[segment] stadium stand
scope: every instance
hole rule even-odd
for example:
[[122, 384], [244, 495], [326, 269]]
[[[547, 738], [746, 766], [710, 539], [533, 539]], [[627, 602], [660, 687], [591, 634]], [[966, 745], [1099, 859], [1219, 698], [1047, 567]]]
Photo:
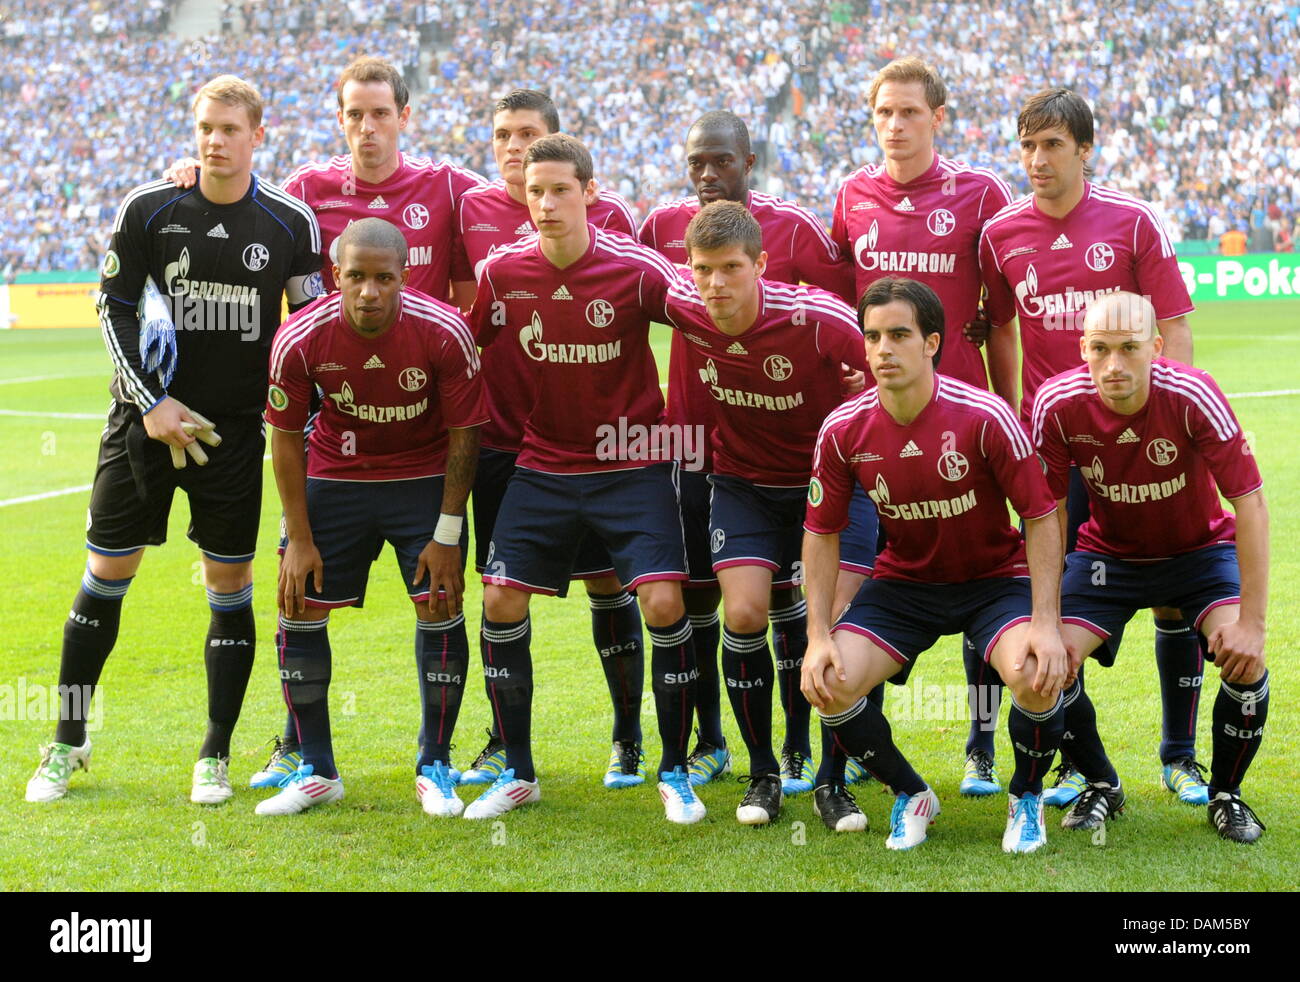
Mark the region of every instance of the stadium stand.
[[218, 34], [196, 41], [166, 34], [179, 0], [0, 1], [0, 92], [6, 103], [0, 138], [0, 268], [10, 271], [94, 269], [105, 246], [115, 207], [127, 189], [192, 148], [187, 111], [190, 94], [202, 81], [227, 70], [254, 80], [268, 100], [267, 140], [256, 161], [258, 173], [280, 180], [302, 161], [340, 152], [331, 87], [340, 68], [355, 54], [373, 52], [403, 66], [417, 94], [407, 149], [453, 160], [492, 177], [487, 109], [495, 97], [517, 85], [547, 88], [560, 105], [564, 126], [591, 146], [601, 179], [627, 197], [639, 213], [686, 192], [680, 149], [689, 122], [709, 108], [729, 107], [748, 121], [760, 159], [759, 187], [798, 201], [827, 219], [840, 181], [855, 168], [879, 159], [864, 95], [873, 72], [897, 54], [920, 53], [939, 67], [950, 88], [949, 121], [939, 144], [946, 155], [996, 169], [1020, 191], [1025, 189], [1014, 148], [1016, 107], [1026, 95], [1050, 83], [1073, 86], [1093, 104], [1098, 122], [1097, 180], [1155, 202], [1174, 239], [1215, 252], [1225, 231], [1242, 230], [1254, 251], [1293, 248], [1300, 210], [1300, 3], [1233, 0], [1043, 0], [1039, 3], [775, 0], [707, 5], [648, 0], [543, 0], [519, 6], [484, 0], [417, 3], [404, 0], [269, 0], [223, 5]]

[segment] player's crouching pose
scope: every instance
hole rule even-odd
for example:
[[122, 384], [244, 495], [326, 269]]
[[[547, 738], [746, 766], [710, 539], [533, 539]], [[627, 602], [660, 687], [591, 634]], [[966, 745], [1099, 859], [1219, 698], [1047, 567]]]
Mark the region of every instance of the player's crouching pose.
[[[86, 571], [64, 626], [59, 684], [64, 700], [56, 733], [26, 791], [27, 801], [48, 802], [65, 796], [73, 770], [87, 767], [91, 748], [85, 725], [91, 695], [116, 640], [124, 596], [144, 556], [144, 546], [164, 543], [172, 497], [179, 487], [190, 500], [189, 538], [199, 546], [211, 617], [204, 645], [208, 696], [208, 727], [193, 774], [191, 801], [219, 805], [234, 794], [228, 775], [229, 748], [255, 658], [252, 567], [260, 514], [264, 441], [260, 412], [265, 399], [267, 356], [278, 324], [282, 295], [295, 311], [319, 293], [320, 231], [307, 206], [252, 174], [253, 151], [263, 142], [262, 99], [254, 86], [228, 74], [203, 85], [193, 102], [195, 137], [204, 172], [197, 186], [181, 192], [164, 180], [134, 188], [123, 201], [101, 272], [100, 323], [114, 369], [113, 404], [103, 433], [89, 512]], [[174, 375], [144, 369], [138, 304], [149, 277], [159, 287], [175, 330]], [[195, 437], [214, 445], [205, 456]], [[196, 462], [185, 467], [187, 449]]]
[[[834, 295], [813, 287], [799, 287], [762, 279], [767, 260], [760, 223], [742, 203], [721, 200], [705, 205], [687, 224], [684, 235], [694, 286], [682, 279], [671, 288], [669, 313], [682, 341], [689, 374], [700, 380], [712, 403], [710, 441], [713, 449], [708, 540], [725, 607], [722, 661], [728, 696], [750, 757], [749, 786], [735, 814], [742, 824], [759, 825], [775, 820], [782, 806], [784, 779], [772, 747], [772, 689], [777, 676], [767, 642], [769, 599], [774, 587], [798, 592], [801, 525], [807, 494], [813, 444], [822, 421], [839, 402], [842, 365], [866, 371], [862, 340], [852, 309]], [[818, 789], [815, 806], [836, 831], [861, 830], [866, 820], [841, 782]], [[805, 701], [797, 690], [789, 699]]]
[[[1003, 851], [1032, 852], [1046, 843], [1040, 791], [1064, 730], [1060, 693], [1068, 659], [1059, 635], [1058, 608], [1062, 544], [1049, 490], [1027, 435], [1002, 399], [936, 373], [934, 366], [944, 339], [944, 312], [934, 291], [914, 281], [888, 278], [875, 282], [859, 301], [867, 358], [877, 385], [829, 415], [818, 438], [808, 501], [803, 554], [808, 590], [809, 645], [803, 668], [802, 688], [848, 754], [863, 758], [870, 771], [897, 793], [886, 846], [905, 850], [921, 843], [940, 809], [937, 797], [894, 745], [888, 721], [865, 695], [882, 681], [905, 682], [916, 657], [946, 634], [966, 633], [998, 672], [1013, 696], [1008, 725], [1015, 758]], [[888, 539], [872, 575], [833, 628], [829, 617], [838, 567], [839, 533], [848, 522], [848, 503], [855, 481], [865, 487], [878, 509]], [[1008, 497], [1025, 522], [1024, 542], [1007, 517]]]
[[[1075, 669], [1092, 652], [1106, 665], [1112, 664], [1126, 623], [1141, 608], [1165, 606], [1180, 608], [1204, 638], [1207, 655], [1219, 668], [1221, 684], [1213, 710], [1213, 748], [1208, 809], [1209, 822], [1222, 837], [1247, 844], [1259, 839], [1265, 827], [1240, 797], [1240, 785], [1261, 743], [1269, 702], [1269, 678], [1264, 653], [1268, 563], [1268, 517], [1259, 469], [1232, 410], [1209, 374], [1159, 357], [1163, 347], [1152, 303], [1135, 294], [1117, 291], [1090, 304], [1080, 346], [1086, 365], [1047, 380], [1036, 395], [1032, 422], [1053, 491], [1064, 500], [1071, 464], [1080, 467], [1090, 499], [1091, 517], [1079, 530], [1078, 549], [1069, 555], [1062, 586], [1063, 634]], [[1082, 686], [1082, 674], [1065, 693], [1067, 727], [1073, 736], [1072, 757], [1089, 783], [1063, 821], [1066, 828], [1094, 829], [1124, 806], [1124, 794], [1097, 733], [1095, 712]], [[1234, 506], [1235, 520], [1220, 506], [1220, 492]]]
[[[404, 286], [408, 278], [407, 243], [395, 225], [371, 217], [351, 225], [340, 235], [334, 277], [341, 291], [320, 300], [282, 325], [273, 347], [266, 415], [272, 427], [272, 460], [285, 517], [287, 539], [280, 570], [277, 648], [285, 701], [295, 722], [303, 763], [281, 781], [281, 792], [257, 805], [257, 814], [289, 814], [343, 798], [343, 786], [333, 760], [327, 699], [332, 663], [326, 625], [331, 608], [362, 605], [377, 540], [393, 544], [418, 619], [415, 646], [423, 715], [415, 789], [427, 814], [452, 817], [462, 812], [449, 762], [449, 745], [462, 698], [469, 651], [461, 605], [466, 534], [463, 515], [478, 456], [478, 427], [487, 419], [477, 351], [467, 326], [457, 310]], [[319, 386], [325, 398], [304, 459], [302, 431], [307, 421], [313, 386]]]
[[520, 344], [534, 364], [538, 391], [524, 429], [518, 464], [500, 507], [486, 563], [482, 641], [485, 681], [506, 748], [507, 769], [465, 812], [466, 818], [492, 818], [541, 797], [531, 753], [532, 668], [529, 611], [531, 593], [554, 594], [568, 581], [581, 533], [595, 534], [609, 550], [619, 582], [636, 591], [652, 643], [653, 690], [662, 744], [658, 789], [669, 821], [692, 824], [706, 812], [690, 785], [686, 768], [697, 671], [680, 583], [686, 579], [684, 549], [670, 462], [671, 451], [657, 453], [632, 436], [625, 442], [617, 433], [659, 434], [664, 406], [648, 338], [651, 319], [664, 320], [667, 294], [677, 272], [663, 257], [621, 235], [593, 228], [585, 216], [596, 194], [591, 157], [581, 142], [561, 133], [534, 141], [525, 155], [525, 194], [538, 234], [499, 249], [482, 265], [472, 320], [481, 345]]

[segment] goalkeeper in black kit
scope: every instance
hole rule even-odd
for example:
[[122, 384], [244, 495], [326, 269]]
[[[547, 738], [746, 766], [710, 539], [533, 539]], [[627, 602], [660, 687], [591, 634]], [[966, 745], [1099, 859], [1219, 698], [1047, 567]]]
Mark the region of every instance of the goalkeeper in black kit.
[[191, 520], [187, 536], [199, 546], [211, 619], [204, 647], [208, 689], [208, 727], [194, 768], [191, 801], [218, 805], [233, 794], [228, 774], [229, 748], [253, 664], [255, 635], [252, 607], [252, 569], [261, 507], [263, 423], [269, 349], [280, 318], [282, 298], [296, 311], [320, 292], [320, 229], [308, 206], [252, 174], [253, 151], [263, 142], [262, 98], [252, 85], [226, 74], [199, 88], [192, 104], [200, 170], [197, 186], [183, 191], [162, 180], [130, 190], [120, 208], [102, 267], [98, 309], [103, 336], [115, 370], [111, 390], [114, 399], [102, 437], [86, 528], [87, 566], [65, 625], [59, 679], [61, 706], [56, 732], [26, 790], [27, 801], [48, 802], [65, 796], [73, 771], [87, 767], [91, 751], [85, 724], [94, 688], [116, 639], [122, 602], [147, 546], [164, 543], [172, 497], [179, 486], [189, 497]]

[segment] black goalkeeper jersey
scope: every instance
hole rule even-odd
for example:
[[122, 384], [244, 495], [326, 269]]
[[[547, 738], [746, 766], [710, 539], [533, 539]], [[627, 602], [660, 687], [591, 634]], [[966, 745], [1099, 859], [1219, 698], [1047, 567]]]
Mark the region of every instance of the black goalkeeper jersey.
[[[294, 311], [321, 293], [321, 235], [314, 213], [300, 200], [253, 176], [247, 195], [232, 204], [214, 204], [203, 197], [197, 184], [187, 191], [162, 180], [135, 187], [125, 198], [118, 213], [109, 250], [102, 265], [98, 307], [101, 327], [116, 372], [110, 389], [115, 398], [146, 412], [167, 394], [207, 417], [260, 413], [265, 405], [269, 351], [280, 320], [282, 295]], [[176, 328], [177, 366], [171, 382], [165, 389], [155, 373], [142, 369], [137, 308], [147, 277], [151, 277], [166, 301]]]

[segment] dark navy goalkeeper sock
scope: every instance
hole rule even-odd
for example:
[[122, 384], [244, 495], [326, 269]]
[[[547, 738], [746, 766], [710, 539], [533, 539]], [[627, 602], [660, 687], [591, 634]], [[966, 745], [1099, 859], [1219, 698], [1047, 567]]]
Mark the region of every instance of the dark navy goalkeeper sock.
[[721, 697], [718, 664], [718, 651], [721, 630], [719, 614], [715, 611], [706, 615], [688, 615], [692, 628], [698, 675], [696, 694], [696, 710], [699, 723], [699, 739], [717, 747], [726, 747], [726, 741], [722, 729]]
[[743, 740], [749, 752], [751, 775], [779, 774], [780, 768], [772, 749], [772, 690], [775, 674], [767, 642], [767, 629], [751, 633], [734, 633], [723, 626], [722, 667], [729, 699]]
[[239, 717], [254, 663], [256, 637], [255, 620], [252, 608], [253, 587], [251, 583], [238, 591], [223, 594], [207, 589], [207, 596], [211, 610], [209, 627], [205, 643], [205, 664], [208, 688], [208, 723], [206, 735], [199, 752], [199, 759], [212, 757], [221, 758], [229, 756], [232, 733]]
[[1021, 707], [1013, 698], [1008, 720], [1008, 729], [1014, 753], [1015, 769], [1008, 786], [1009, 793], [1018, 797], [1026, 793], [1037, 795], [1042, 793], [1043, 777], [1051, 767], [1064, 730], [1064, 711], [1062, 698], [1058, 696], [1056, 703], [1048, 711], [1032, 712]]
[[615, 594], [589, 594], [593, 640], [600, 657], [614, 712], [612, 740], [641, 742], [642, 737], [640, 719], [641, 699], [644, 681], [644, 653], [642, 645], [642, 624], [638, 605], [634, 595], [625, 591]]
[[1162, 699], [1162, 738], [1159, 750], [1161, 761], [1166, 764], [1183, 757], [1195, 758], [1195, 738], [1204, 665], [1198, 632], [1186, 620], [1167, 620], [1156, 618], [1155, 623], [1155, 652]]
[[812, 758], [809, 730], [811, 707], [800, 688], [802, 662], [807, 646], [806, 602], [801, 598], [794, 604], [783, 609], [770, 611], [773, 651], [782, 707], [785, 718], [785, 747]]
[[679, 620], [667, 626], [655, 627], [647, 625], [652, 645], [652, 679], [658, 726], [662, 744], [662, 752], [659, 768], [660, 773], [682, 767], [685, 771], [692, 722], [695, 710], [695, 692], [697, 675], [691, 625], [684, 614]]
[[64, 625], [59, 681], [60, 715], [54, 738], [56, 742], [79, 746], [85, 744], [87, 715], [91, 707], [93, 692], [118, 635], [122, 602], [132, 578], [112, 580], [98, 578], [87, 569]]
[[845, 753], [862, 759], [865, 767], [876, 779], [889, 786], [895, 794], [919, 795], [928, 786], [894, 744], [889, 723], [880, 709], [864, 697], [843, 713], [832, 715], [821, 714], [822, 721], [833, 730], [834, 738]]
[[286, 704], [295, 723], [297, 740], [305, 764], [310, 764], [316, 776], [336, 780], [338, 774], [333, 755], [328, 703], [328, 693], [332, 670], [332, 655], [328, 637], [328, 617], [318, 621], [296, 621], [280, 616], [276, 646]]
[[1269, 705], [1269, 674], [1268, 670], [1253, 684], [1222, 682], [1213, 709], [1213, 753], [1209, 794], [1211, 801], [1218, 792], [1239, 794], [1242, 781], [1261, 743]]
[[536, 781], [535, 767], [531, 751], [531, 707], [533, 688], [531, 653], [531, 622], [529, 616], [518, 622], [494, 622], [485, 617], [482, 622], [480, 640], [486, 691], [506, 749], [507, 769], [513, 769], [517, 780]]
[[821, 755], [814, 783], [816, 787], [826, 784], [844, 786], [846, 777], [847, 756], [837, 743], [832, 729], [821, 722], [819, 717], [821, 744]]
[[416, 774], [420, 775], [422, 767], [441, 762], [450, 766], [450, 745], [462, 702], [469, 660], [469, 646], [463, 613], [443, 622], [417, 620], [415, 636], [415, 652], [420, 692], [422, 721], [418, 742], [420, 752], [416, 765]]
[[1063, 756], [1067, 754], [1084, 778], [1091, 782], [1105, 782], [1113, 787], [1119, 784], [1118, 775], [1106, 754], [1097, 729], [1095, 709], [1084, 688], [1082, 669], [1076, 682], [1061, 694], [1064, 708], [1064, 731], [1061, 738], [1060, 747]]

